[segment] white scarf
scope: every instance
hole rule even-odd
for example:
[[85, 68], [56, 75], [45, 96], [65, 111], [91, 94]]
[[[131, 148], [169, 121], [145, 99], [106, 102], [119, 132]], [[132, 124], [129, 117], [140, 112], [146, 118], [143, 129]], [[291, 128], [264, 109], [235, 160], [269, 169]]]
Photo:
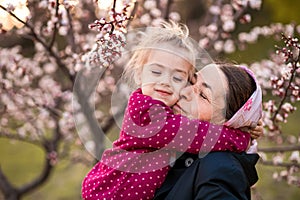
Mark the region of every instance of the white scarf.
[[244, 66], [239, 66], [241, 67], [252, 77], [256, 84], [256, 89], [250, 97], [242, 107], [235, 113], [231, 119], [224, 123], [225, 125], [233, 128], [250, 127], [256, 127], [257, 124], [262, 115], [262, 92], [261, 88], [256, 79], [252, 71], [246, 67]]
[[[239, 66], [241, 67], [252, 77], [256, 84], [256, 89], [250, 97], [242, 107], [235, 113], [233, 117], [226, 122], [225, 121], [225, 125], [234, 128], [249, 127], [256, 127], [257, 124], [262, 115], [262, 92], [261, 88], [256, 79], [253, 72], [251, 70], [244, 66]], [[251, 145], [247, 151], [247, 153], [256, 153], [257, 151], [257, 147], [258, 145], [256, 140], [251, 140]]]

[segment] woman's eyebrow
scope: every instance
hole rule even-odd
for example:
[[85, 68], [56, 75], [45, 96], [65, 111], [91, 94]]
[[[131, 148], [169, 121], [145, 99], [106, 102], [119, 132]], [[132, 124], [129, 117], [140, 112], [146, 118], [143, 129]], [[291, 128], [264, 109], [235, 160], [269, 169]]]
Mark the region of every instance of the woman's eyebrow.
[[204, 82], [202, 82], [202, 86], [205, 86], [203, 87], [210, 89], [208, 90], [212, 91], [212, 87], [206, 83]]

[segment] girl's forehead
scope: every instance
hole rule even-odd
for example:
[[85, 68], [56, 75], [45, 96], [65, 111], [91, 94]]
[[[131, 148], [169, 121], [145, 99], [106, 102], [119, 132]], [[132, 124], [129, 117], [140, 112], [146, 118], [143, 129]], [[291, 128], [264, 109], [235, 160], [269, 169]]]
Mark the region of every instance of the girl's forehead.
[[149, 49], [149, 51], [163, 51], [168, 52], [174, 55], [174, 56], [181, 57], [184, 59], [191, 61], [189, 62], [194, 62], [195, 58], [194, 51], [190, 48], [170, 43], [171, 42], [163, 42], [161, 43], [153, 44], [144, 48], [146, 49], [144, 50]]
[[164, 64], [176, 67], [181, 67], [183, 68], [182, 64], [183, 65], [185, 65], [184, 67], [189, 66], [192, 66], [192, 64], [191, 60], [183, 55], [173, 51], [162, 49], [152, 49], [146, 57], [145, 60], [146, 58], [148, 62], [157, 62], [164, 63]]

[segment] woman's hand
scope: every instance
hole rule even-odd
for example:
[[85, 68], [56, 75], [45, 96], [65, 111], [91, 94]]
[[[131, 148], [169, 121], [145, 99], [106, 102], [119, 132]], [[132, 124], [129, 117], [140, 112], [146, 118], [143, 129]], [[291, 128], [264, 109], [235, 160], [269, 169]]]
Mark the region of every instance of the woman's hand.
[[249, 129], [249, 133], [250, 133], [252, 139], [256, 139], [262, 136], [263, 134], [263, 124], [261, 118], [258, 122], [256, 127], [252, 128]]

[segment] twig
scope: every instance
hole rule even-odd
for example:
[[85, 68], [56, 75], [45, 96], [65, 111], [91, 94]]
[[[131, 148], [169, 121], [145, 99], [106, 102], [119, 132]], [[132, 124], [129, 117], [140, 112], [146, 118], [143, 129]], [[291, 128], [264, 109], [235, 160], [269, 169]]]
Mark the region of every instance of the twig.
[[[281, 100], [276, 111], [272, 117], [271, 119], [274, 123], [275, 122], [277, 114], [280, 112], [281, 108], [283, 105], [285, 101], [288, 96], [288, 92], [295, 77], [295, 73], [297, 69], [297, 64], [299, 60], [299, 56], [296, 60], [293, 60], [289, 63], [292, 63], [292, 67], [293, 67], [291, 71], [291, 76], [288, 82], [288, 84], [285, 89], [283, 98]], [[283, 39], [287, 40], [288, 39], [283, 33], [282, 35]]]
[[167, 20], [168, 20], [170, 11], [170, 8], [173, 2], [173, 0], [168, 0], [167, 3], [167, 4], [164, 15], [164, 19]]
[[290, 89], [291, 83], [292, 83], [295, 76], [294, 71], [295, 73], [296, 69], [295, 67], [292, 71], [292, 74], [290, 79], [289, 80], [288, 85], [285, 89], [283, 98], [282, 98], [276, 111], [272, 117], [271, 120], [275, 122], [276, 116], [279, 112], [281, 109], [281, 108], [283, 105], [288, 95], [288, 90]]
[[282, 152], [291, 151], [295, 151], [300, 150], [300, 145], [296, 145], [294, 146], [282, 146], [274, 147], [262, 148], [258, 148], [258, 152], [259, 151], [267, 153]]
[[[58, 21], [57, 19], [54, 24], [54, 28], [52, 38], [49, 44], [49, 48], [53, 48], [52, 47], [56, 38], [57, 31], [57, 27]], [[58, 18], [59, 3], [59, 0], [56, 0], [56, 8], [55, 17]]]
[[54, 138], [50, 140], [47, 140], [45, 141], [43, 146], [46, 152], [45, 151], [46, 156], [44, 162], [44, 167], [42, 173], [34, 180], [30, 182], [30, 183], [19, 188], [19, 192], [22, 196], [23, 195], [42, 185], [49, 177], [53, 171], [53, 167], [52, 160], [48, 155], [53, 152], [57, 152], [58, 148], [58, 145], [61, 139], [62, 134], [61, 136], [59, 124], [57, 121], [55, 132], [54, 130]]
[[6, 199], [12, 199], [10, 200], [18, 199], [19, 197], [19, 193], [17, 189], [12, 185], [10, 183], [7, 178], [4, 174], [1, 168], [0, 169], [0, 190], [2, 191], [5, 198]]
[[296, 163], [275, 163], [271, 161], [266, 161], [260, 160], [260, 164], [261, 163], [265, 165], [271, 166], [284, 167], [290, 168], [291, 167], [296, 167], [300, 168], [300, 164]]
[[130, 26], [131, 20], [133, 19], [138, 7], [138, 1], [135, 1], [134, 4], [133, 8], [129, 17], [130, 20], [128, 20], [127, 27]]
[[235, 13], [233, 21], [236, 21], [240, 19], [242, 15], [243, 16], [245, 14], [249, 7], [249, 3], [248, 1], [247, 6], [243, 7], [243, 9], [241, 9], [237, 12]]
[[41, 146], [39, 140], [35, 140], [27, 137], [21, 137], [20, 135], [16, 134], [8, 133], [4, 131], [1, 131], [0, 133], [0, 137], [14, 140], [25, 142], [31, 144], [38, 145], [36, 146]]
[[73, 52], [77, 52], [76, 50], [78, 46], [79, 46], [81, 45], [76, 45], [74, 36], [74, 32], [73, 28], [72, 19], [70, 13], [70, 9], [67, 9], [67, 15], [69, 22], [68, 36], [69, 42], [71, 46]]

